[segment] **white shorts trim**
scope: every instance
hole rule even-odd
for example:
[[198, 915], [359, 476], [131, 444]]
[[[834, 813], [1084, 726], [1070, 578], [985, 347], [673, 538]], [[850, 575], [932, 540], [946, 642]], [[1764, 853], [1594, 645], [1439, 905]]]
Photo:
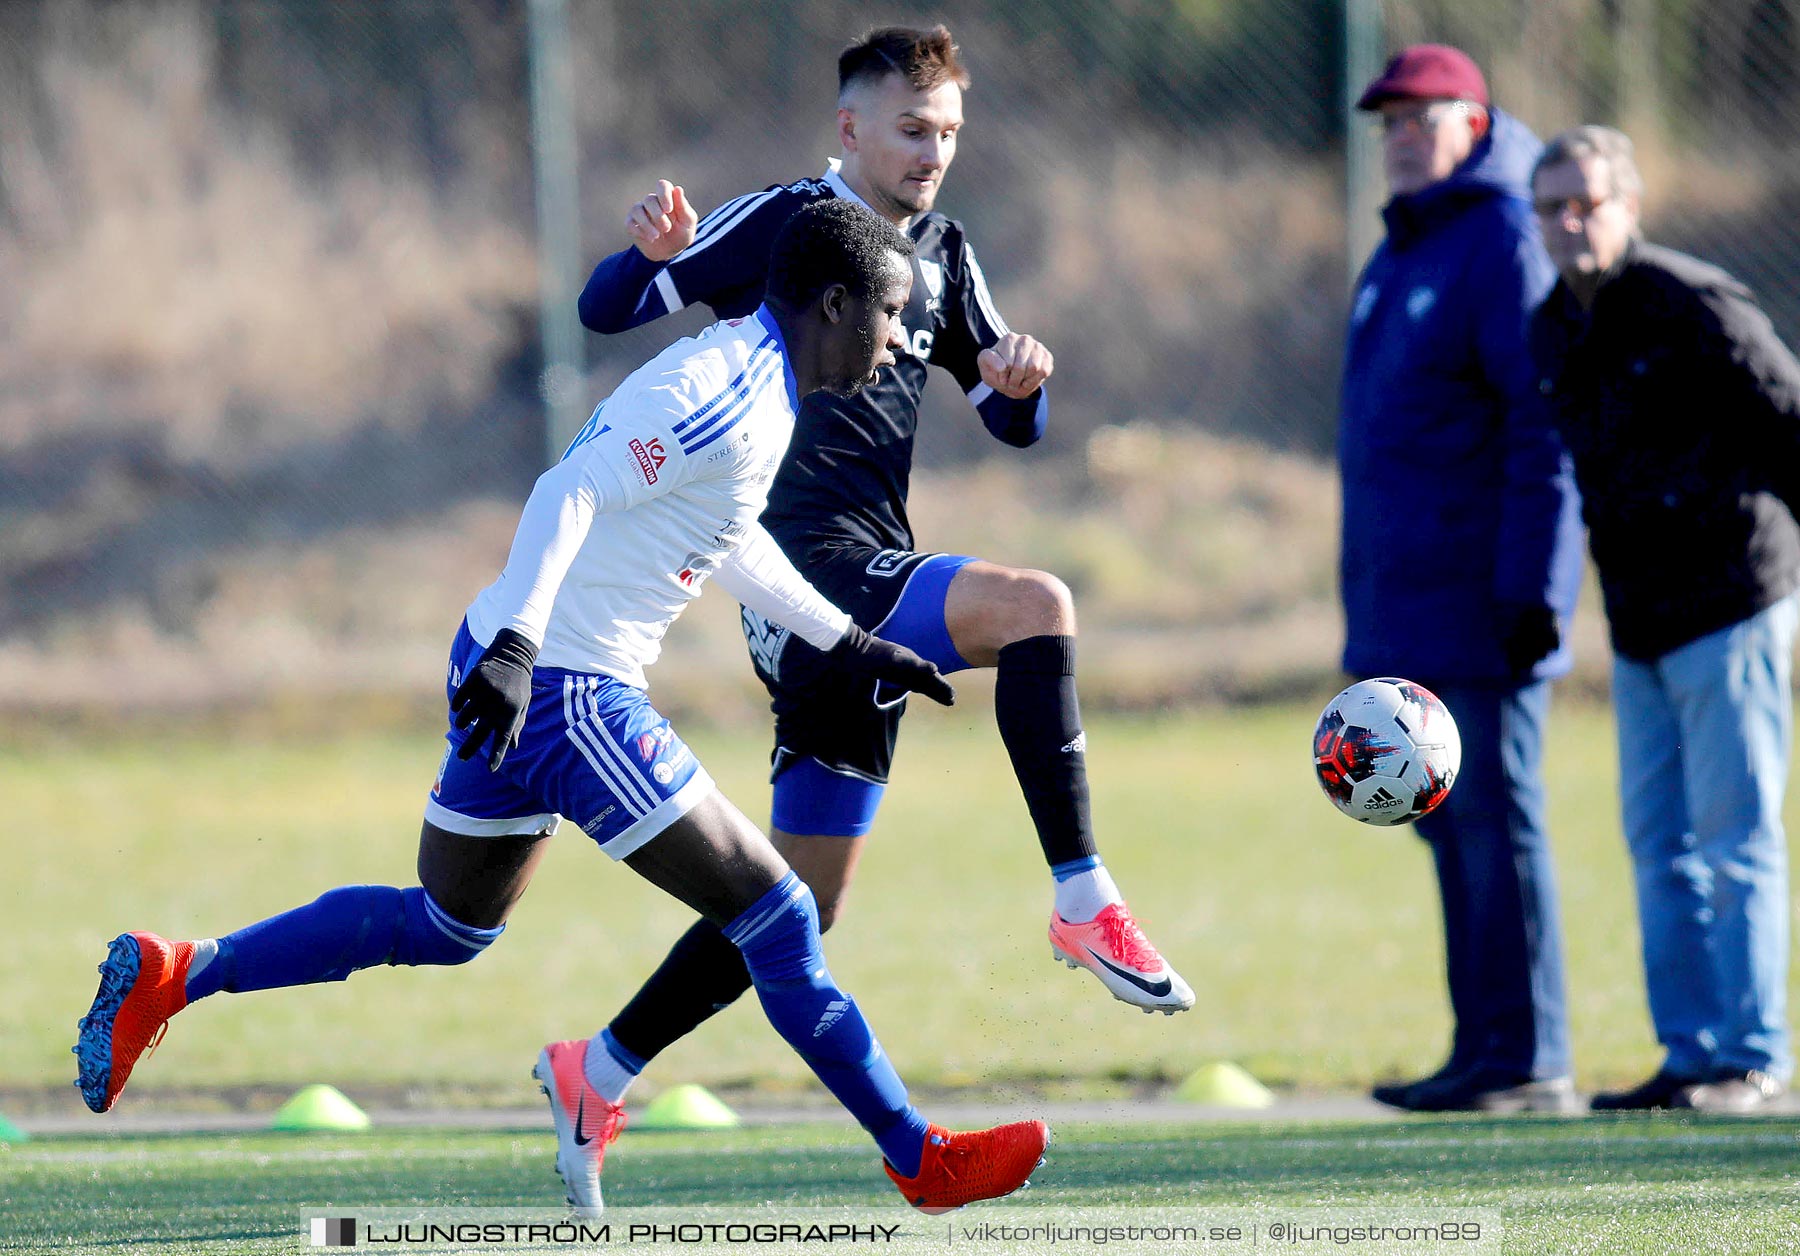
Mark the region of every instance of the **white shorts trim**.
[[487, 837], [553, 835], [559, 827], [560, 817], [553, 813], [541, 813], [527, 817], [492, 819], [469, 817], [445, 808], [434, 799], [427, 797], [423, 819], [440, 829], [460, 836]]
[[616, 861], [625, 859], [682, 818], [716, 788], [713, 780], [703, 767], [697, 765], [694, 773], [682, 787], [632, 824], [609, 840], [600, 844], [600, 849]]

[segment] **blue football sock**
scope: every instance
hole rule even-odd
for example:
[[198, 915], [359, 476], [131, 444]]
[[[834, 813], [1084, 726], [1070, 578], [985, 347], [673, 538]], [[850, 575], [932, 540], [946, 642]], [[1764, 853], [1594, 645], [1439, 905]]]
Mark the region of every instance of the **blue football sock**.
[[505, 928], [478, 929], [451, 918], [422, 887], [359, 885], [334, 888], [313, 902], [219, 938], [217, 956], [189, 980], [186, 993], [190, 1002], [221, 990], [239, 992], [343, 980], [352, 972], [379, 964], [452, 965], [467, 962], [493, 942]]
[[1055, 881], [1061, 882], [1101, 866], [1101, 859], [1096, 855], [1089, 855], [1051, 866], [1050, 870]]
[[723, 931], [740, 948], [768, 1020], [874, 1139], [893, 1168], [907, 1178], [917, 1175], [928, 1123], [908, 1101], [905, 1087], [852, 998], [835, 985], [822, 954], [815, 901], [808, 887], [791, 872]]

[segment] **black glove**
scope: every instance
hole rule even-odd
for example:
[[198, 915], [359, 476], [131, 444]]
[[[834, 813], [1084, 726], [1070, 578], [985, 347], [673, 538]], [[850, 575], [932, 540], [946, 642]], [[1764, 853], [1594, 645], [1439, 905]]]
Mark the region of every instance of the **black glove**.
[[467, 674], [449, 702], [455, 728], [469, 732], [457, 753], [460, 760], [472, 759], [491, 735], [490, 771], [497, 771], [507, 754], [517, 743], [530, 699], [532, 670], [538, 650], [528, 639], [514, 630], [502, 629]]
[[834, 666], [855, 675], [871, 677], [912, 692], [920, 693], [943, 705], [954, 705], [954, 691], [934, 665], [906, 647], [871, 635], [853, 623], [844, 638], [825, 655]]
[[1528, 676], [1537, 663], [1558, 649], [1562, 642], [1561, 628], [1555, 612], [1550, 606], [1539, 604], [1511, 604], [1501, 607], [1500, 626], [1500, 642], [1508, 669], [1515, 676]]

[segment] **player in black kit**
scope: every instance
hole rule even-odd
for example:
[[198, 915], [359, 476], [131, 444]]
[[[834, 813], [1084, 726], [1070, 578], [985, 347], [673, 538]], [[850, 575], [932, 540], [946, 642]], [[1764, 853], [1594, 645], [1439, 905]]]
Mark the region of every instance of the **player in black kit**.
[[[961, 91], [969, 82], [947, 30], [879, 29], [844, 51], [839, 62], [838, 133], [843, 152], [821, 176], [739, 197], [699, 220], [681, 188], [666, 181], [629, 211], [626, 226], [635, 244], [599, 263], [580, 298], [580, 318], [593, 331], [618, 332], [698, 302], [725, 318], [748, 314], [761, 299], [771, 241], [794, 212], [823, 197], [855, 198], [900, 227], [915, 244], [913, 294], [903, 317], [907, 349], [854, 399], [816, 395], [805, 402], [761, 520], [802, 573], [861, 626], [913, 649], [945, 671], [994, 666], [996, 718], [1056, 883], [1050, 935], [1055, 956], [1091, 971], [1118, 999], [1166, 1014], [1192, 1007], [1193, 991], [1143, 936], [1097, 853], [1089, 817], [1085, 747], [1074, 683], [1075, 619], [1069, 591], [1056, 577], [961, 556], [915, 552], [906, 504], [920, 400], [930, 364], [949, 370], [995, 438], [1023, 448], [1044, 432], [1052, 355], [1034, 339], [1008, 330], [959, 223], [931, 210], [962, 125]], [[823, 928], [834, 920], [885, 786], [901, 714], [901, 696], [834, 679], [812, 647], [746, 610], [743, 623], [755, 667], [774, 697], [773, 843], [814, 891]], [[688, 932], [587, 1054], [589, 1081], [615, 1105], [646, 1062], [750, 987], [738, 950], [703, 920]]]

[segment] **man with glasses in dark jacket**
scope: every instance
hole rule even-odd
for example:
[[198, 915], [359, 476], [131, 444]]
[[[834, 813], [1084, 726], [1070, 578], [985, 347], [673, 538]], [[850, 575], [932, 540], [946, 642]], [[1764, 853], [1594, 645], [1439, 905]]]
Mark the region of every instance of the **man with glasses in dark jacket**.
[[1526, 320], [1555, 280], [1528, 205], [1528, 176], [1540, 146], [1527, 127], [1491, 105], [1482, 73], [1462, 51], [1437, 44], [1402, 49], [1357, 103], [1377, 116], [1391, 198], [1382, 211], [1388, 232], [1357, 281], [1342, 386], [1338, 454], [1344, 492], [1340, 580], [1348, 627], [1343, 665], [1354, 675], [1402, 675], [1438, 693], [1456, 717], [1465, 749], [1461, 774], [1445, 805], [1417, 825], [1433, 856], [1442, 902], [1453, 1037], [1448, 1059], [1429, 1077], [1375, 1088], [1375, 1098], [1406, 1110], [1562, 1111], [1574, 1108], [1556, 895], [1545, 824], [1541, 764], [1550, 681], [1570, 667], [1559, 627], [1572, 612], [1581, 570], [1577, 505], [1565, 455], [1548, 425], [1526, 343]]
[[1532, 320], [1532, 344], [1544, 393], [1572, 455], [1614, 646], [1613, 697], [1617, 714], [1623, 823], [1634, 866], [1650, 1013], [1666, 1058], [1653, 1077], [1633, 1088], [1594, 1096], [1595, 1109], [1689, 1108], [1717, 1112], [1761, 1111], [1782, 1094], [1793, 1068], [1786, 1014], [1789, 898], [1782, 810], [1792, 738], [1791, 661], [1800, 584], [1800, 532], [1792, 513], [1800, 464], [1800, 367], [1744, 285], [1714, 266], [1639, 238], [1640, 180], [1629, 138], [1612, 128], [1582, 125], [1553, 138], [1535, 167], [1532, 192], [1546, 247], [1562, 278]]

